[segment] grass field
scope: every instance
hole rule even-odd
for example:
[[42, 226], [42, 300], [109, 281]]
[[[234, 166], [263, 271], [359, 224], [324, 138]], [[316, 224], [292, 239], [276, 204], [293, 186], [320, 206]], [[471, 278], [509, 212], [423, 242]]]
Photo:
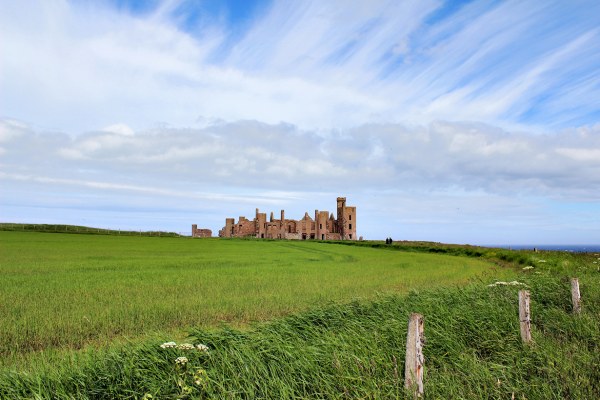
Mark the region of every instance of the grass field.
[[134, 337], [156, 333], [173, 334], [194, 326], [207, 328], [219, 326], [223, 322], [239, 327], [254, 321], [268, 320], [333, 301], [345, 302], [355, 298], [370, 298], [378, 292], [404, 293], [411, 289], [440, 286], [462, 285], [472, 278], [492, 273], [501, 278], [512, 273], [481, 260], [442, 255], [393, 252], [363, 247], [352, 247], [311, 242], [231, 240], [174, 238], [130, 237], [19, 232], [0, 232], [0, 272], [2, 279], [0, 290], [0, 355], [6, 362], [32, 352], [53, 349], [77, 349], [89, 344], [105, 344], [117, 338]]
[[[274, 259], [296, 273], [287, 274], [288, 280], [304, 281], [305, 294], [297, 293], [298, 299], [319, 293], [298, 313], [240, 329], [220, 327], [202, 321], [198, 327], [189, 327], [188, 343], [208, 345], [209, 352], [179, 348], [161, 348], [161, 343], [174, 338], [165, 336], [77, 352], [60, 362], [31, 365], [29, 372], [19, 372], [10, 367], [0, 368], [0, 399], [312, 399], [413, 399], [403, 388], [404, 355], [407, 318], [412, 311], [425, 315], [425, 399], [600, 399], [600, 255], [551, 252], [517, 252], [423, 243], [399, 243], [395, 247], [375, 248], [314, 243], [219, 241], [216, 245], [208, 241], [179, 240], [168, 246], [159, 241], [123, 243], [118, 260], [134, 258], [133, 264], [162, 265], [158, 270], [169, 270], [167, 247], [188, 248], [188, 259], [180, 262], [202, 269], [200, 259], [211, 260], [210, 254], [194, 255], [196, 251], [214, 246], [225, 250], [224, 260], [231, 258], [230, 275], [244, 276], [255, 267], [244, 263], [251, 258], [275, 277], [283, 271], [268, 270]], [[114, 242], [78, 239], [89, 246], [84, 252], [65, 245], [64, 239], [40, 235], [39, 239], [48, 248], [70, 249], [80, 267], [99, 262], [88, 262], [104, 249], [119, 248]], [[533, 345], [520, 343], [517, 291], [524, 287], [531, 291]], [[580, 277], [584, 311], [579, 315], [572, 315], [569, 277]], [[490, 270], [484, 259], [514, 266], [508, 273], [504, 268], [465, 284], [469, 271]], [[11, 258], [28, 262], [30, 272], [48, 263], [24, 252]], [[281, 293], [295, 286], [282, 278], [264, 290], [286, 299]], [[250, 304], [262, 301], [256, 293], [233, 290], [233, 284], [224, 298], [236, 292]], [[69, 268], [59, 273], [63, 287], [76, 286], [78, 273], [68, 274]], [[135, 270], [119, 275], [111, 272], [116, 286], [136, 275], [138, 284], [144, 281]], [[503, 275], [518, 279], [519, 285], [488, 285]], [[398, 272], [409, 278], [416, 289], [403, 294]], [[157, 288], [181, 275], [176, 270], [152, 286]], [[294, 267], [296, 257], [302, 270], [321, 272], [311, 279]], [[368, 281], [351, 285], [349, 290], [336, 291], [331, 289], [360, 279]], [[340, 297], [338, 303], [321, 305], [329, 296], [328, 290]], [[446, 276], [435, 276], [439, 264], [449, 271]], [[426, 253], [468, 254], [478, 259]], [[236, 321], [247, 321], [260, 314], [251, 313]], [[57, 255], [53, 266], [67, 263]], [[366, 267], [351, 265], [377, 259]], [[346, 300], [364, 292], [362, 300]], [[330, 286], [321, 275], [339, 284]], [[103, 277], [90, 272], [95, 281]], [[228, 281], [215, 278], [215, 285]], [[283, 310], [273, 306], [273, 315]], [[386, 293], [373, 295], [375, 288]]]

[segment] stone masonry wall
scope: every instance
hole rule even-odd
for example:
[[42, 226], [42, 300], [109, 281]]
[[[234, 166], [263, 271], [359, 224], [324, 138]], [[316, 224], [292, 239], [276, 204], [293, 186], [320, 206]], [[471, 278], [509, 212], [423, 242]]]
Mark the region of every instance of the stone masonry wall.
[[241, 216], [236, 224], [234, 218], [227, 218], [225, 226], [219, 232], [219, 237], [252, 237], [270, 239], [304, 240], [308, 239], [325, 240], [357, 240], [356, 229], [356, 206], [346, 206], [346, 197], [337, 197], [337, 219], [327, 211], [314, 210], [314, 220], [307, 212], [301, 220], [285, 219], [285, 213], [282, 209], [280, 219], [275, 219], [272, 211], [268, 220], [266, 213], [261, 213], [256, 209], [255, 218], [251, 220]]

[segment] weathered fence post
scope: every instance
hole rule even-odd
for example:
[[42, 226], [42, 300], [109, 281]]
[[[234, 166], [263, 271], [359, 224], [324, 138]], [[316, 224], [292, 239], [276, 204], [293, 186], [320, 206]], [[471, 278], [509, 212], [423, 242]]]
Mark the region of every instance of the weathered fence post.
[[581, 310], [581, 299], [578, 278], [572, 278], [571, 281], [571, 292], [573, 308], [573, 313], [576, 314], [580, 314]]
[[523, 343], [530, 343], [532, 339], [531, 338], [530, 306], [530, 295], [529, 291], [525, 290], [519, 290], [519, 310], [520, 330]]
[[422, 348], [423, 341], [424, 323], [423, 315], [416, 313], [412, 313], [409, 318], [406, 348], [405, 371], [405, 389], [414, 390], [415, 397], [419, 397], [423, 395], [424, 391], [423, 386], [423, 370], [424, 358]]

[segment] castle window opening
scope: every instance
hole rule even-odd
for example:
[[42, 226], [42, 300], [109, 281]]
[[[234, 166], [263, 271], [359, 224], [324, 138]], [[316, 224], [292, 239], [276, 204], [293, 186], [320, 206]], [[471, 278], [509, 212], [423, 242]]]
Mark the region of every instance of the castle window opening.
[[352, 224], [349, 224], [349, 229], [352, 229]]

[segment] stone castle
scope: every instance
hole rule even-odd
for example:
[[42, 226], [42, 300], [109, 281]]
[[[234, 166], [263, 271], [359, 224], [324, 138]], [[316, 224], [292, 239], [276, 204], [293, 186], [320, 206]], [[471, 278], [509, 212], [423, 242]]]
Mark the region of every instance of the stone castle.
[[346, 206], [346, 197], [337, 197], [337, 217], [327, 211], [321, 211], [315, 210], [314, 220], [306, 212], [303, 218], [299, 220], [285, 219], [285, 211], [281, 210], [281, 219], [275, 219], [272, 211], [268, 222], [265, 213], [260, 213], [257, 208], [254, 220], [249, 220], [242, 216], [235, 222], [234, 218], [227, 218], [224, 227], [219, 232], [219, 237], [250, 237], [270, 239], [282, 239], [305, 240], [309, 239], [324, 240], [356, 240], [356, 206]]

